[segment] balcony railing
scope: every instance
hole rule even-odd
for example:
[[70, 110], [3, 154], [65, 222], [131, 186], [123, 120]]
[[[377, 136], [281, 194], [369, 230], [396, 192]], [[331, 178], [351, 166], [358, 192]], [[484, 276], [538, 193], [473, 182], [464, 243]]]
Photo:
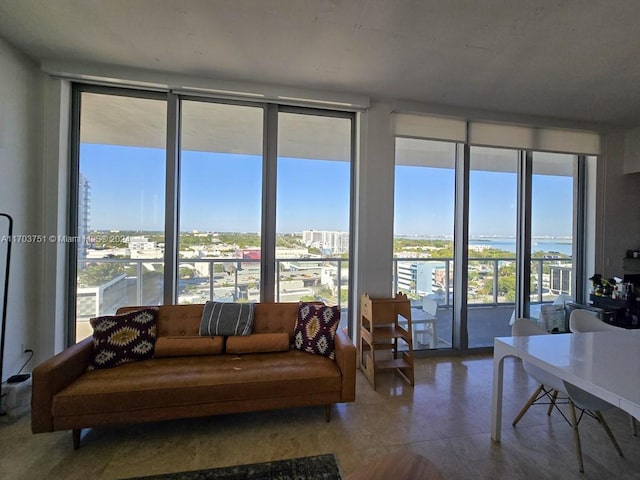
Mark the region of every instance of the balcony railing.
[[[105, 258], [101, 259], [83, 259], [78, 262], [79, 278], [76, 307], [78, 339], [90, 333], [87, 320], [97, 315], [112, 314], [122, 305], [155, 305], [163, 303], [164, 261], [158, 258], [142, 259]], [[260, 260], [231, 258], [179, 259], [178, 303], [203, 303], [209, 300], [235, 301], [239, 300], [260, 301]], [[340, 305], [343, 311], [342, 327], [348, 322], [348, 258], [321, 257], [300, 259], [277, 259], [276, 301], [299, 301], [307, 298]], [[438, 332], [442, 338], [450, 337], [452, 304], [453, 300], [453, 258], [432, 259], [416, 258], [395, 258], [393, 262], [393, 279], [394, 291], [403, 290], [412, 297], [416, 307], [421, 308], [421, 299], [425, 294], [437, 293], [440, 307]], [[473, 286], [469, 287], [469, 307], [511, 307], [510, 311], [504, 310], [507, 318], [513, 310], [513, 299], [500, 295], [499, 284], [501, 276], [514, 275], [515, 258], [474, 258], [469, 258], [470, 272], [477, 271], [485, 288], [473, 298]], [[531, 290], [531, 303], [543, 303], [552, 301], [558, 293], [572, 293], [566, 292], [550, 291], [550, 266], [571, 266], [571, 259], [532, 259]], [[431, 283], [428, 291], [420, 291], [420, 282], [410, 264], [418, 265], [423, 263], [434, 265], [433, 271], [436, 281]], [[403, 265], [399, 275], [399, 267], [402, 263], [410, 265]]]
[[[113, 313], [118, 306], [125, 304], [146, 305], [162, 303], [163, 272], [164, 260], [159, 258], [139, 259], [104, 258], [100, 259], [83, 259], [78, 262], [79, 281], [78, 286], [78, 297], [84, 299], [85, 306], [78, 305], [78, 317]], [[198, 303], [213, 299], [248, 300], [258, 301], [260, 297], [260, 259], [208, 258], [204, 259], [180, 259], [178, 265], [179, 276], [178, 281], [179, 303]], [[346, 308], [348, 301], [348, 277], [343, 279], [343, 273], [349, 272], [344, 265], [349, 259], [341, 258], [322, 257], [298, 259], [276, 259], [276, 301], [297, 301], [302, 298], [309, 297]], [[96, 296], [93, 307], [87, 299], [91, 295]]]
[[[203, 259], [180, 259], [179, 264], [179, 294], [187, 298], [189, 290], [196, 291], [203, 300], [227, 297], [237, 300], [242, 298], [256, 300], [260, 298], [260, 259], [207, 258]], [[298, 283], [300, 296], [311, 295], [325, 301], [347, 307], [348, 294], [342, 289], [348, 286], [348, 280], [343, 277], [343, 266], [349, 260], [344, 258], [321, 257], [298, 259], [275, 259], [278, 275], [276, 279], [276, 301], [285, 301], [296, 295], [292, 284]], [[133, 259], [105, 258], [80, 260], [78, 265], [81, 279], [89, 280], [87, 287], [98, 289], [120, 275], [125, 275], [128, 301], [138, 304], [159, 303], [162, 299], [162, 285], [163, 259]], [[405, 273], [399, 275], [399, 263], [420, 264], [435, 264], [433, 272], [439, 271], [437, 278], [430, 286], [432, 292], [439, 291], [441, 295], [439, 302], [443, 307], [451, 307], [453, 287], [452, 280], [453, 258], [428, 259], [416, 258], [393, 258], [393, 281], [394, 291], [404, 290], [419, 297], [420, 285], [416, 277], [414, 281]], [[491, 282], [490, 294], [479, 295], [469, 300], [470, 304], [497, 305], [514, 303], [500, 296], [499, 283], [501, 269], [514, 267], [515, 258], [469, 258], [470, 270], [476, 270], [483, 279], [482, 283]], [[571, 258], [563, 259], [532, 259], [531, 290], [531, 303], [541, 303], [550, 300], [551, 290], [549, 266], [571, 266]], [[91, 265], [111, 265], [112, 278], [105, 277], [105, 273], [96, 273], [94, 279], [85, 268]], [[322, 284], [322, 269], [333, 265], [334, 272], [325, 275], [330, 284]], [[469, 291], [472, 298], [474, 288], [470, 286]]]
[[[422, 257], [393, 258], [393, 284], [395, 292], [402, 290], [417, 298], [429, 293], [438, 293], [438, 303], [443, 307], [451, 307], [453, 290], [453, 257], [432, 259], [426, 259]], [[503, 276], [512, 276], [515, 281], [515, 265], [516, 259], [512, 257], [490, 258], [470, 257], [468, 260], [469, 270], [477, 272], [483, 286], [490, 282], [490, 294], [477, 294], [474, 286], [468, 286], [469, 304], [494, 305], [514, 304], [514, 300], [508, 300], [500, 296], [500, 271], [507, 268], [514, 271]], [[572, 266], [572, 258], [551, 259], [543, 258], [533, 258], [531, 262], [531, 289], [530, 302], [535, 303], [542, 303], [552, 301], [555, 296], [560, 293], [572, 294], [572, 292], [552, 287], [549, 271], [551, 266]], [[434, 264], [432, 278], [423, 280], [430, 283], [428, 292], [421, 288], [417, 268], [419, 264]], [[409, 264], [409, 270], [415, 276], [410, 276], [406, 273], [407, 267], [403, 268], [404, 272], [399, 272], [399, 263]]]
[[[76, 337], [80, 339], [92, 333], [87, 319], [97, 315], [112, 314], [122, 305], [155, 305], [163, 303], [164, 260], [158, 258], [140, 259], [104, 258], [100, 259], [83, 259], [78, 261], [79, 281], [77, 295]], [[260, 260], [231, 258], [179, 259], [178, 303], [203, 303], [210, 299], [231, 301], [243, 299], [257, 302], [260, 298]], [[277, 259], [276, 301], [298, 301], [307, 297], [340, 305], [343, 311], [341, 326], [348, 326], [348, 258], [321, 257], [300, 259]], [[499, 282], [501, 274], [514, 276], [515, 258], [477, 258], [469, 258], [469, 272], [477, 271], [485, 286], [483, 294], [472, 299], [473, 286], [469, 288], [469, 306], [474, 313], [469, 322], [469, 341], [471, 346], [490, 346], [493, 336], [508, 335], [510, 331], [508, 320], [513, 311], [514, 302], [500, 295]], [[416, 307], [421, 308], [421, 296], [439, 291], [438, 331], [439, 343], [435, 348], [445, 348], [451, 344], [452, 329], [453, 275], [453, 258], [429, 259], [417, 258], [397, 258], [393, 260], [393, 278], [394, 292], [402, 289], [412, 297]], [[550, 266], [571, 266], [571, 259], [531, 259], [531, 303], [551, 302], [558, 292], [550, 292], [551, 283]], [[411, 264], [426, 264], [432, 264], [434, 277], [428, 292], [419, 292], [421, 285]], [[491, 312], [485, 312], [487, 306], [492, 307]]]

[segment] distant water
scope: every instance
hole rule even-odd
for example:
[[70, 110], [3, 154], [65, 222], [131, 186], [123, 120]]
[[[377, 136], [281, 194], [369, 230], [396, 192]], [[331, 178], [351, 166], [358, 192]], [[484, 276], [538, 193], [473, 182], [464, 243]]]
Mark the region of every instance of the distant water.
[[[560, 242], [552, 240], [537, 240], [533, 239], [531, 247], [532, 252], [536, 252], [540, 251], [547, 252], [555, 252], [567, 255], [572, 255], [572, 243]], [[516, 249], [515, 239], [501, 239], [498, 238], [494, 239], [481, 240], [477, 239], [471, 239], [469, 242], [470, 245], [482, 245], [497, 249], [515, 253]]]

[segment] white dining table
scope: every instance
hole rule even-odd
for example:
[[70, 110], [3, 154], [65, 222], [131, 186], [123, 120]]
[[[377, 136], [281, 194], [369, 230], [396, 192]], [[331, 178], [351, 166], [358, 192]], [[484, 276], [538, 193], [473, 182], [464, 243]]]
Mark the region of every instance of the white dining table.
[[578, 387], [620, 408], [636, 418], [640, 418], [640, 330], [624, 330], [620, 332], [607, 331], [584, 333], [574, 333], [513, 337], [496, 337], [494, 341], [492, 414], [491, 419], [491, 438], [499, 443], [501, 436], [503, 385], [504, 377], [503, 373], [504, 359], [509, 356], [521, 358]]

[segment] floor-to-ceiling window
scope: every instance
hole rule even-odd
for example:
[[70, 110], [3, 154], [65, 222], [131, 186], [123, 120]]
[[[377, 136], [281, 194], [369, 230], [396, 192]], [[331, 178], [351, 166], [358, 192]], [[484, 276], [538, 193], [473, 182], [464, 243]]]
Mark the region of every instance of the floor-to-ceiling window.
[[493, 337], [510, 335], [509, 321], [512, 309], [498, 307], [502, 305], [513, 305], [516, 299], [516, 242], [518, 211], [517, 201], [519, 152], [515, 150], [480, 147], [472, 147], [470, 150], [468, 223], [469, 227], [468, 244], [468, 253], [467, 326], [469, 347], [493, 346]]
[[[350, 197], [352, 142], [352, 119], [347, 115], [341, 114], [327, 115], [311, 110], [281, 108], [278, 114], [278, 141], [276, 211], [276, 301], [323, 301], [327, 303], [340, 305], [343, 310], [347, 308], [349, 299]], [[346, 315], [342, 316], [341, 326], [347, 326]]]
[[75, 280], [75, 337], [79, 340], [91, 334], [90, 318], [105, 313], [112, 313], [121, 305], [135, 305], [158, 304], [162, 301], [164, 263], [162, 250], [165, 224], [165, 179], [166, 103], [161, 97], [153, 95], [141, 96], [135, 92], [126, 92], [116, 95], [95, 91], [79, 91], [76, 98], [79, 103], [77, 166], [73, 188], [77, 195], [75, 251], [77, 274]]
[[530, 294], [529, 317], [536, 320], [540, 326], [553, 331], [565, 331], [567, 327], [564, 302], [574, 299], [575, 278], [573, 233], [576, 222], [575, 208], [576, 198], [575, 188], [578, 157], [574, 155], [539, 152], [533, 152], [532, 160], [531, 207], [530, 276]]
[[[452, 348], [462, 349], [491, 347], [496, 336], [510, 336], [512, 320], [517, 316], [529, 317], [550, 331], [563, 331], [566, 327], [564, 302], [568, 300], [585, 301], [580, 288], [584, 281], [584, 252], [588, 250], [587, 225], [582, 214], [589, 197], [586, 170], [595, 163], [594, 157], [562, 152], [599, 153], [599, 136], [595, 133], [470, 121], [457, 118], [397, 113], [392, 115], [393, 130], [396, 137], [395, 222], [394, 289], [421, 298], [416, 266], [423, 257], [432, 257], [435, 251], [427, 251], [423, 232], [411, 232], [419, 223], [406, 221], [412, 215], [418, 218], [440, 204], [443, 199], [421, 194], [418, 183], [437, 182], [431, 193], [440, 192], [445, 184], [435, 170], [413, 167], [422, 164], [406, 153], [448, 143], [432, 140], [439, 139], [457, 142], [458, 149], [451, 167], [455, 185], [455, 210], [451, 217], [455, 234], [450, 272], [452, 289], [446, 296], [452, 299]], [[434, 216], [434, 223], [442, 228], [446, 223]], [[437, 348], [447, 348], [446, 344], [438, 344]]]
[[178, 303], [202, 303], [208, 300], [227, 301], [256, 301], [260, 299], [261, 285], [260, 281], [263, 159], [262, 151], [264, 110], [259, 106], [253, 106], [186, 100], [181, 102], [181, 139], [179, 204]]
[[[452, 336], [453, 273], [454, 212], [455, 190], [455, 172], [457, 143], [405, 138], [397, 138], [395, 149], [394, 256], [394, 292], [404, 292], [412, 301], [412, 316], [416, 328], [420, 333], [415, 335], [414, 349], [451, 348]], [[433, 314], [435, 309], [436, 329], [426, 328], [426, 322]]]
[[553, 301], [561, 294], [565, 298], [573, 298], [573, 229], [575, 220], [574, 207], [574, 190], [577, 155], [534, 152], [532, 170], [531, 221], [531, 286], [530, 292], [532, 304]]
[[70, 281], [71, 341], [82, 339], [92, 332], [87, 321], [96, 315], [113, 314], [122, 305], [154, 305], [168, 302], [199, 303], [206, 301], [313, 300], [342, 305], [346, 327], [349, 292], [353, 141], [355, 117], [353, 113], [261, 103], [220, 101], [189, 96], [76, 85], [74, 92], [74, 152], [71, 159], [75, 185], [71, 194], [73, 209], [72, 221], [79, 236], [75, 255], [77, 272]]

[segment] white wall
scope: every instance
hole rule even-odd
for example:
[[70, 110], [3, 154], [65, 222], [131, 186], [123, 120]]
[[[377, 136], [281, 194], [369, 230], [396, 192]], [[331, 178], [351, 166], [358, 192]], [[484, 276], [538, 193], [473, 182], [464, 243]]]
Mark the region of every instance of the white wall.
[[[48, 239], [52, 235], [59, 239], [70, 234], [67, 227], [68, 220], [69, 188], [69, 141], [71, 92], [70, 81], [44, 76], [44, 103], [42, 115], [44, 120], [43, 149], [42, 211], [46, 213], [42, 221], [42, 230]], [[62, 242], [47, 242], [44, 246], [41, 279], [41, 303], [44, 314], [37, 333], [38, 360], [43, 360], [62, 350], [66, 346], [67, 328], [66, 322], [67, 306], [65, 302], [67, 291], [68, 245]]]
[[392, 294], [394, 191], [394, 174], [395, 170], [394, 141], [391, 130], [391, 108], [388, 103], [372, 102], [369, 110], [361, 116], [361, 148], [357, 174], [356, 229], [356, 247], [357, 299], [362, 292], [367, 292], [370, 296], [384, 297]]
[[[0, 211], [10, 214], [14, 220], [14, 235], [41, 235], [41, 215], [40, 208], [42, 184], [41, 170], [42, 100], [42, 76], [36, 64], [0, 38]], [[17, 372], [26, 359], [20, 348], [32, 348], [38, 356], [37, 334], [40, 312], [38, 299], [40, 284], [40, 262], [43, 247], [41, 243], [14, 243], [12, 245], [3, 374], [2, 380]], [[26, 366], [25, 371], [30, 371], [35, 361]]]
[[624, 168], [623, 169], [624, 173], [640, 173], [640, 127], [632, 129], [625, 132]]

